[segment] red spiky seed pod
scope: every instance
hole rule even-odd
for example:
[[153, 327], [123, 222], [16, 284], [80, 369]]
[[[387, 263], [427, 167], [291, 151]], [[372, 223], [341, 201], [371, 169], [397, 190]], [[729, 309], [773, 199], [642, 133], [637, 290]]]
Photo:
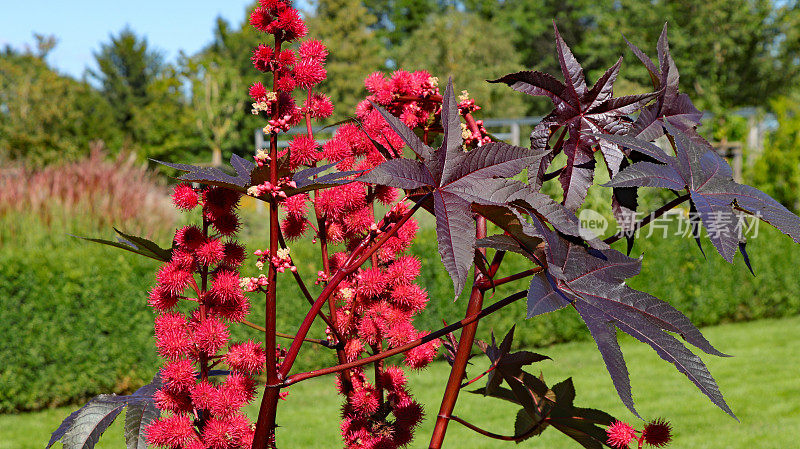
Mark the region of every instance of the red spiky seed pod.
[[234, 345], [229, 348], [228, 352], [225, 356], [225, 362], [232, 370], [255, 374], [261, 373], [265, 369], [266, 359], [266, 355], [263, 348], [260, 343], [251, 341]]
[[189, 184], [177, 184], [174, 188], [172, 199], [175, 206], [183, 210], [189, 211], [199, 204], [199, 196], [195, 190]]
[[220, 262], [224, 256], [224, 247], [222, 243], [219, 239], [210, 239], [198, 247], [195, 253], [198, 263], [203, 266], [209, 266]]
[[167, 417], [163, 417], [153, 421], [147, 426], [146, 431], [148, 443], [151, 445], [164, 448], [186, 447], [196, 436], [193, 424], [188, 415], [181, 414]]
[[644, 428], [642, 434], [645, 442], [656, 447], [663, 447], [670, 443], [672, 436], [671, 432], [672, 430], [671, 424], [665, 420], [659, 418], [647, 424]]
[[181, 392], [190, 391], [190, 389], [195, 383], [195, 370], [193, 362], [188, 359], [180, 359], [166, 362], [162, 371], [162, 380], [164, 384], [164, 388], [174, 392]]
[[216, 317], [210, 316], [205, 319], [198, 322], [194, 327], [192, 337], [193, 342], [199, 350], [204, 352], [209, 355], [214, 355], [228, 343], [229, 335], [228, 326]]
[[205, 237], [202, 230], [195, 226], [184, 226], [176, 231], [175, 237], [174, 239], [177, 245], [186, 250], [193, 251], [203, 243], [205, 242]]
[[227, 268], [232, 269], [241, 265], [246, 258], [245, 249], [242, 245], [234, 241], [228, 241], [223, 246], [223, 257], [222, 262]]
[[611, 446], [619, 449], [628, 447], [629, 443], [635, 439], [636, 437], [634, 428], [628, 424], [620, 421], [614, 421], [606, 430], [608, 438], [608, 444]]
[[156, 278], [163, 291], [170, 295], [175, 296], [180, 295], [193, 279], [193, 274], [190, 272], [173, 263], [167, 263], [162, 265], [156, 275]]

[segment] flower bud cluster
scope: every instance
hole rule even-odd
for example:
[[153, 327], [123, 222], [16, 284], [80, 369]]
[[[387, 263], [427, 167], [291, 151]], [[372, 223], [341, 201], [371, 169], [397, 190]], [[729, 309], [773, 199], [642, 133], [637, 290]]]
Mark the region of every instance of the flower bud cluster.
[[[266, 359], [263, 347], [257, 342], [232, 343], [227, 323], [242, 321], [249, 313], [249, 303], [242, 290], [237, 270], [245, 258], [245, 249], [232, 239], [239, 225], [236, 209], [241, 194], [219, 187], [197, 189], [182, 183], [174, 189], [173, 201], [177, 207], [187, 211], [200, 207], [204, 226], [186, 226], [176, 231], [171, 259], [158, 270], [156, 286], [151, 290], [149, 303], [157, 314], [155, 321], [156, 345], [165, 362], [161, 372], [162, 386], [154, 395], [157, 407], [167, 414], [149, 424], [146, 430], [149, 444], [157, 447], [188, 449], [223, 449], [248, 448], [252, 444], [253, 426], [241, 409], [254, 398], [255, 383], [252, 377], [263, 371]], [[210, 368], [222, 362], [231, 372], [219, 385], [212, 383], [209, 373]], [[197, 306], [187, 314], [175, 310], [180, 300], [192, 301]]]

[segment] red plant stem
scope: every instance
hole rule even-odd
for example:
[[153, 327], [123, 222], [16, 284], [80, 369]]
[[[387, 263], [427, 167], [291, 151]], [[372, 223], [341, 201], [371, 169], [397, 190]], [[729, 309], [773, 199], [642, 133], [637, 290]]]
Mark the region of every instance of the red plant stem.
[[464, 388], [476, 382], [492, 371], [496, 368], [496, 365], [492, 365], [491, 367], [476, 377], [461, 384], [460, 388]]
[[612, 236], [604, 240], [604, 243], [611, 244], [647, 225], [647, 224], [663, 215], [670, 210], [690, 199], [690, 194], [685, 194], [675, 198], [666, 204], [662, 206], [635, 224], [632, 229], [626, 232], [626, 231], [621, 230]]
[[[424, 200], [414, 205], [392, 228], [384, 233], [354, 261], [349, 261], [337, 271], [323, 290], [302, 322], [297, 334], [288, 351], [278, 374], [281, 379], [286, 378], [297, 356], [302, 345], [302, 339], [306, 337], [315, 317], [324, 304], [328, 301], [342, 280], [357, 270], [376, 251], [390, 238], [396, 234], [400, 229], [422, 205]], [[351, 258], [355, 257], [360, 246], [354, 252]]]
[[287, 378], [280, 386], [286, 387], [302, 381], [347, 370], [369, 364], [407, 351], [421, 345], [437, 339], [449, 333], [464, 327], [502, 308], [527, 296], [527, 291], [522, 291], [509, 296], [481, 310], [477, 313], [469, 316], [459, 321], [446, 326], [421, 338], [417, 339], [406, 344], [371, 356], [343, 364], [312, 371], [295, 374]]
[[[456, 403], [473, 344], [478, 324], [477, 320], [463, 328], [451, 370], [430, 442], [429, 449], [439, 449], [442, 445], [450, 418]], [[479, 313], [483, 305], [484, 291], [478, 286], [484, 276], [476, 270], [471, 294], [466, 313], [467, 317]], [[476, 239], [485, 238], [487, 230], [486, 219], [480, 215], [477, 220]]]
[[[304, 341], [321, 345], [327, 347], [332, 347], [332, 345], [326, 340], [310, 338], [305, 338]], [[249, 321], [244, 320], [240, 322], [241, 324], [263, 332], [267, 332], [265, 328]], [[279, 337], [289, 339], [294, 339], [295, 335], [288, 334], [276, 331], [276, 336]]]
[[496, 280], [491, 283], [484, 279], [484, 281], [480, 283], [479, 287], [484, 291], [491, 289], [498, 286], [518, 280], [530, 276], [534, 274], [539, 270], [536, 269], [530, 269]]
[[[274, 384], [278, 379], [278, 365], [276, 353], [277, 348], [276, 335], [276, 312], [277, 274], [276, 267], [270, 262], [268, 272], [268, 288], [266, 296], [265, 315], [265, 335], [266, 369], [267, 385]], [[275, 428], [279, 389], [267, 387], [261, 403], [253, 440], [252, 449], [264, 449], [268, 447], [275, 447]], [[278, 218], [277, 201], [270, 201], [270, 259], [276, 257], [278, 246], [279, 227]], [[276, 186], [278, 181], [277, 170], [277, 132], [273, 130], [270, 135], [270, 183]], [[281, 41], [276, 35], [274, 50], [276, 54], [280, 52]], [[276, 86], [276, 78], [273, 72], [273, 91], [277, 91]], [[274, 107], [273, 117], [277, 117], [278, 108]]]
[[[297, 269], [291, 270], [293, 277], [307, 301], [313, 306], [314, 300]], [[338, 341], [342, 339], [333, 324], [334, 320], [333, 316], [329, 317], [320, 311], [319, 316], [331, 329]], [[279, 230], [278, 234], [280, 247], [286, 249], [287, 246], [281, 231]]]
[[489, 274], [492, 276], [496, 275], [501, 265], [505, 255], [505, 251], [496, 251], [492, 261], [489, 268]]
[[[203, 267], [201, 274], [201, 286], [200, 291], [197, 291], [196, 282], [192, 279], [193, 282], [198, 295], [198, 301], [201, 321], [206, 319], [206, 307], [204, 301], [201, 299], [205, 296], [200, 292], [204, 293], [207, 289], [208, 283], [208, 267]], [[202, 350], [199, 354], [200, 368], [201, 380], [206, 381], [208, 380], [208, 372], [209, 368], [208, 363], [208, 354]], [[203, 216], [203, 232], [207, 239], [209, 223], [207, 219]]]
[[527, 438], [539, 428], [541, 421], [532, 425], [531, 428], [521, 435], [509, 436], [497, 434], [486, 430], [468, 422], [465, 420], [455, 415], [452, 415], [451, 419], [480, 434], [494, 439], [506, 441], [514, 441], [519, 442], [524, 440]]

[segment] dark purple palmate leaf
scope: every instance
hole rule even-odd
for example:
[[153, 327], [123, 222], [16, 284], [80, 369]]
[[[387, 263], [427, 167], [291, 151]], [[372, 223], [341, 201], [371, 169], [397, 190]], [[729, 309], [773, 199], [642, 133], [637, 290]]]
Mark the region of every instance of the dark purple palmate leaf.
[[377, 105], [372, 104], [387, 120], [389, 125], [422, 160], [396, 159], [387, 161], [359, 177], [359, 181], [412, 190], [429, 191], [433, 198], [433, 210], [437, 224], [437, 237], [439, 252], [445, 267], [452, 278], [456, 297], [461, 293], [466, 282], [467, 273], [473, 261], [476, 227], [472, 209], [472, 204], [504, 205], [528, 188], [526, 184], [504, 178], [513, 176], [542, 158], [544, 152], [493, 142], [467, 152], [462, 148], [461, 129], [453, 88], [450, 81], [443, 96], [442, 119], [444, 130], [444, 138], [440, 147], [434, 150], [423, 143], [407, 126]]
[[154, 393], [161, 388], [161, 377], [159, 372], [150, 383], [140, 388], [130, 395], [122, 396], [104, 394], [94, 397], [85, 405], [68, 416], [53, 433], [45, 449], [47, 449], [60, 440], [63, 445], [64, 449], [92, 449], [97, 443], [102, 435], [122, 411], [127, 406], [125, 427], [126, 449], [147, 449], [147, 444], [144, 429], [151, 421], [160, 417], [160, 411], [156, 408], [153, 398]]
[[628, 372], [618, 343], [615, 327], [649, 345], [665, 360], [671, 363], [691, 380], [715, 404], [727, 413], [735, 417], [723, 398], [716, 383], [702, 360], [667, 332], [677, 333], [688, 342], [709, 354], [725, 356], [711, 345], [685, 315], [665, 302], [643, 292], [632, 289], [625, 284], [625, 280], [639, 273], [642, 262], [614, 250], [602, 250], [588, 249], [568, 241], [543, 226], [537, 226], [540, 237], [544, 239], [547, 270], [537, 275], [532, 279], [528, 293], [528, 317], [550, 312], [572, 304], [586, 324], [596, 342], [622, 402], [635, 414]]
[[[637, 162], [619, 172], [606, 186], [617, 187], [647, 186], [666, 188], [672, 190], [687, 190], [690, 195], [692, 205], [696, 209], [712, 243], [725, 260], [731, 263], [743, 239], [742, 221], [738, 211], [747, 213], [768, 223], [800, 244], [800, 218], [763, 192], [750, 186], [739, 184], [734, 181], [732, 170], [725, 160], [721, 158], [707, 142], [688, 136], [672, 125], [671, 121], [659, 121], [660, 125], [674, 138], [677, 156], [658, 155], [657, 159], [664, 163]], [[642, 151], [648, 151], [655, 155], [652, 143], [625, 138], [625, 146]], [[602, 139], [612, 139], [622, 141], [619, 137], [597, 136]]]
[[[522, 366], [538, 361], [544, 357], [536, 354], [521, 352], [508, 354], [511, 338], [509, 333], [498, 347], [492, 339], [492, 345], [483, 344], [482, 348], [492, 363], [487, 386], [470, 392], [505, 400], [522, 406], [515, 418], [513, 441], [519, 443], [540, 434], [550, 426], [573, 439], [588, 449], [598, 449], [608, 444], [605, 431], [601, 426], [608, 426], [615, 420], [611, 415], [599, 410], [578, 407], [574, 406], [575, 390], [571, 379], [567, 379], [549, 388], [541, 377], [534, 376], [522, 370]], [[499, 386], [504, 381], [509, 388]], [[510, 359], [506, 362], [502, 362], [506, 358]]]
[[[551, 136], [560, 129], [566, 133], [566, 141], [561, 148], [555, 148], [556, 152], [563, 150], [567, 157], [567, 162], [559, 176], [564, 193], [564, 204], [570, 211], [576, 211], [583, 203], [594, 176], [594, 150], [598, 145], [613, 176], [619, 168], [625, 156], [616, 144], [596, 139], [591, 133], [625, 134], [630, 124], [626, 116], [638, 110], [657, 95], [656, 93], [613, 98], [613, 86], [618, 74], [622, 58], [613, 66], [606, 71], [591, 89], [587, 88], [583, 70], [560, 35], [554, 22], [557, 55], [565, 81], [561, 82], [549, 75], [534, 71], [526, 71], [510, 74], [490, 82], [497, 83], [501, 82], [520, 92], [535, 96], [546, 96], [553, 101], [555, 109], [537, 125], [531, 135], [531, 147], [536, 150], [546, 150]], [[531, 172], [536, 174], [535, 186], [541, 185], [546, 170], [555, 156], [555, 152], [541, 159], [538, 166], [531, 167]]]
[[119, 236], [116, 241], [95, 238], [91, 238], [76, 236], [75, 237], [89, 241], [115, 247], [151, 258], [163, 262], [168, 262], [172, 256], [172, 248], [166, 249], [161, 247], [157, 244], [147, 239], [140, 237], [124, 233], [118, 229], [114, 228]]
[[629, 135], [645, 140], [652, 141], [665, 134], [659, 120], [669, 118], [671, 123], [685, 133], [693, 134], [694, 128], [699, 125], [703, 114], [692, 103], [688, 96], [678, 92], [679, 73], [674, 61], [670, 54], [667, 36], [667, 24], [665, 23], [657, 45], [659, 65], [658, 71], [648, 56], [633, 44], [626, 40], [630, 48], [648, 70], [654, 87], [659, 93], [656, 102], [642, 109], [640, 114], [629, 131]]

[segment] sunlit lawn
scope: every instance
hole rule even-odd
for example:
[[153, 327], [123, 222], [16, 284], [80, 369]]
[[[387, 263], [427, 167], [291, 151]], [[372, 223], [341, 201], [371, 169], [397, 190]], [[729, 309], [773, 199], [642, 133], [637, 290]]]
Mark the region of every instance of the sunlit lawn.
[[[673, 422], [676, 434], [673, 448], [797, 448], [800, 423], [800, 317], [786, 319], [724, 325], [704, 329], [705, 336], [721, 350], [736, 357], [726, 359], [705, 357], [727, 400], [742, 422], [737, 422], [716, 408], [684, 377], [645, 346], [625, 338], [622, 345], [631, 373], [634, 394], [641, 414], [646, 418], [665, 417]], [[293, 449], [340, 447], [338, 432], [340, 399], [336, 396], [330, 379], [314, 379], [297, 385], [279, 411], [279, 446]], [[581, 342], [555, 346], [541, 351], [552, 357], [553, 361], [538, 364], [547, 381], [553, 382], [572, 375], [577, 389], [576, 405], [603, 409], [622, 419], [636, 423], [634, 417], [621, 406], [593, 342]], [[44, 448], [51, 432], [75, 408], [58, 408], [35, 413], [0, 416], [0, 449]], [[456, 414], [495, 433], [512, 434], [516, 408], [502, 401], [464, 393], [459, 398]], [[419, 432], [414, 448], [425, 448], [449, 367], [440, 361], [423, 374], [412, 376], [413, 392], [426, 406], [428, 416]], [[515, 444], [491, 441], [452, 422], [447, 435], [446, 446], [459, 449], [482, 448]], [[522, 444], [529, 447], [556, 448], [579, 447], [566, 437], [549, 428], [542, 436]], [[103, 436], [97, 448], [124, 448], [121, 419]], [[486, 358], [475, 358], [473, 372], [477, 375]], [[516, 332], [524, 332], [525, 324], [521, 323]], [[254, 414], [258, 408], [255, 404], [249, 411]]]

